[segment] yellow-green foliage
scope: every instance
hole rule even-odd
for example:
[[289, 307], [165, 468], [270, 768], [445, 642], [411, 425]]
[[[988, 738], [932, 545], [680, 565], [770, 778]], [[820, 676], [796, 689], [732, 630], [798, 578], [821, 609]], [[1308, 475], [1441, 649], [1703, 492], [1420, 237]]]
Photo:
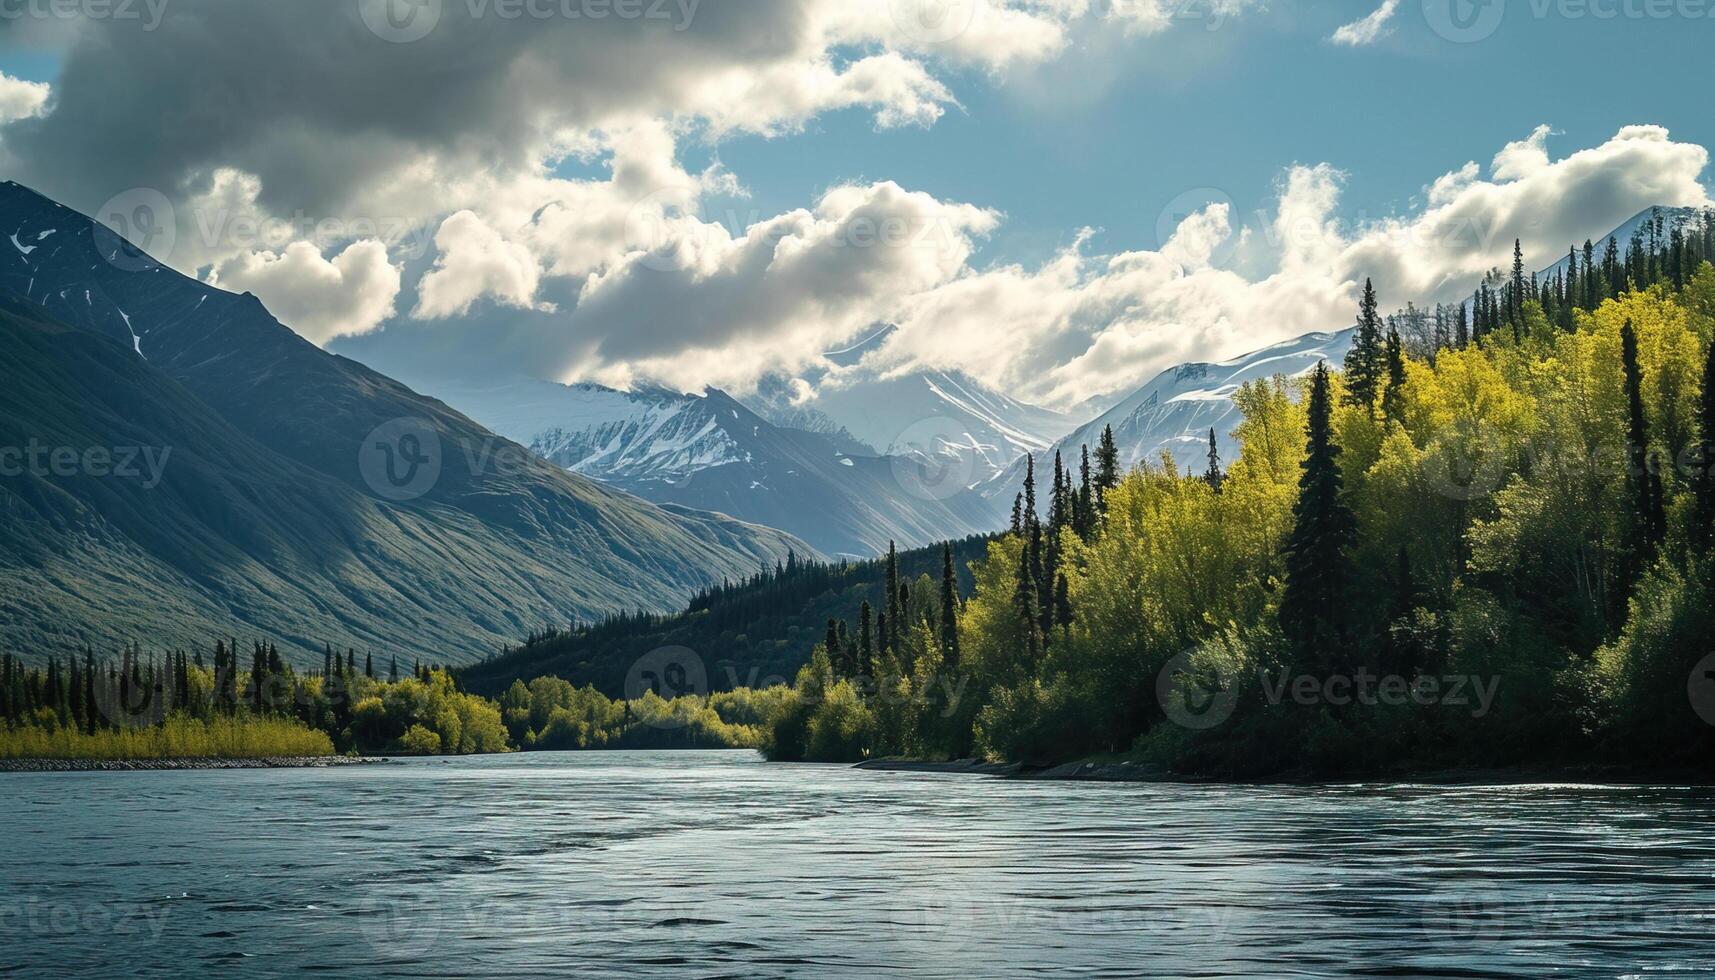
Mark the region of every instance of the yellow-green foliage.
[[458, 691], [445, 671], [432, 671], [428, 683], [412, 677], [386, 684], [361, 678], [353, 684], [356, 699], [350, 729], [358, 745], [368, 751], [396, 751], [415, 754], [465, 755], [504, 752], [511, 748], [499, 706], [491, 701]]
[[516, 682], [501, 697], [500, 708], [505, 724], [520, 745], [541, 750], [672, 747], [711, 748], [753, 748], [762, 745], [763, 732], [790, 694], [785, 688], [720, 692], [705, 696], [687, 695], [668, 700], [648, 691], [638, 701], [613, 701], [591, 686], [579, 688], [557, 677], [540, 677], [527, 684]]
[[174, 715], [159, 726], [98, 731], [92, 735], [55, 725], [0, 729], [0, 758], [82, 759], [101, 760], [151, 760], [188, 758], [248, 759], [252, 758], [328, 756], [334, 754], [334, 746], [326, 734], [284, 719], [218, 718], [204, 721]]
[[[1106, 494], [1106, 519], [1089, 541], [1062, 530], [1058, 550], [1074, 620], [1029, 649], [1016, 596], [1026, 542], [1016, 534], [991, 542], [959, 619], [961, 699], [947, 713], [900, 707], [935, 686], [917, 669], [922, 640], [877, 664], [877, 679], [842, 679], [819, 648], [776, 717], [767, 751], [775, 758], [838, 759], [970, 751], [996, 759], [1042, 762], [1139, 747], [1153, 760], [1181, 768], [1252, 769], [1514, 761], [1643, 745], [1672, 728], [1678, 746], [1709, 728], [1691, 717], [1684, 686], [1694, 661], [1708, 653], [1709, 574], [1696, 572], [1684, 528], [1693, 490], [1689, 472], [1675, 466], [1697, 442], [1702, 378], [1715, 318], [1715, 269], [1706, 264], [1677, 295], [1664, 284], [1609, 299], [1564, 330], [1527, 300], [1517, 340], [1508, 326], [1463, 349], [1421, 350], [1405, 363], [1403, 385], [1372, 406], [1349, 404], [1336, 373], [1332, 425], [1346, 497], [1358, 525], [1344, 618], [1351, 622], [1351, 661], [1409, 679], [1454, 674], [1498, 684], [1493, 710], [1484, 716], [1420, 708], [1266, 710], [1257, 672], [1283, 666], [1291, 655], [1276, 619], [1307, 436], [1301, 382], [1280, 378], [1247, 384], [1237, 393], [1239, 457], [1228, 462], [1220, 492], [1167, 459], [1147, 461]], [[1670, 538], [1659, 550], [1637, 543], [1637, 486], [1627, 476], [1628, 406], [1621, 363], [1621, 331], [1629, 321], [1636, 331], [1649, 452], [1660, 459]], [[1198, 732], [1167, 723], [1155, 685], [1170, 662], [1237, 687], [1239, 706], [1231, 723]]]

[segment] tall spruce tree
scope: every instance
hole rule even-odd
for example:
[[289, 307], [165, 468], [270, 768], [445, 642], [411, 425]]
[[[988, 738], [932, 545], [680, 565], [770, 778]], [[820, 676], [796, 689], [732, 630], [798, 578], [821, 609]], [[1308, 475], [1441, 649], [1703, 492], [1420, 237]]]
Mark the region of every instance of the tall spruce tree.
[[1062, 637], [1068, 636], [1074, 619], [1072, 606], [1069, 596], [1069, 583], [1066, 575], [1062, 572], [1056, 576], [1054, 591], [1054, 622], [1060, 629]]
[[866, 677], [873, 676], [873, 668], [875, 657], [872, 642], [872, 623], [873, 611], [867, 600], [860, 605], [857, 667], [860, 675]]
[[1515, 244], [1512, 268], [1506, 300], [1506, 313], [1507, 321], [1512, 328], [1515, 342], [1520, 339], [1523, 320], [1523, 308], [1526, 300], [1531, 294], [1527, 289], [1521, 241], [1515, 238]]
[[957, 580], [951, 543], [946, 542], [943, 551], [943, 570], [940, 600], [939, 632], [944, 664], [948, 670], [957, 669], [961, 658], [957, 622], [959, 607]]
[[1293, 508], [1294, 524], [1285, 552], [1286, 580], [1279, 608], [1280, 623], [1300, 665], [1312, 669], [1342, 669], [1351, 665], [1348, 592], [1353, 574], [1350, 555], [1356, 536], [1356, 519], [1344, 498], [1343, 479], [1339, 463], [1340, 447], [1335, 443], [1332, 425], [1331, 385], [1326, 365], [1317, 365], [1308, 402], [1307, 456], [1303, 463], [1299, 497]]
[[849, 671], [844, 661], [844, 652], [839, 640], [838, 622], [836, 618], [828, 617], [826, 624], [824, 647], [832, 669], [838, 676], [849, 676]]
[[1403, 425], [1405, 421], [1405, 408], [1404, 387], [1406, 380], [1403, 344], [1397, 330], [1389, 330], [1385, 353], [1387, 387], [1382, 398], [1383, 418]]
[[1104, 516], [1107, 511], [1107, 494], [1118, 487], [1121, 478], [1119, 456], [1112, 425], [1106, 425], [1100, 438], [1096, 455], [1095, 499], [1097, 512]]
[[1013, 602], [1015, 619], [1020, 633], [1022, 662], [1020, 666], [1021, 677], [1034, 674], [1041, 650], [1040, 625], [1037, 599], [1036, 578], [1028, 564], [1027, 555], [1022, 555], [1016, 578]]
[[1639, 565], [1634, 572], [1647, 563], [1665, 536], [1666, 524], [1664, 503], [1659, 492], [1659, 473], [1652, 473], [1647, 420], [1642, 394], [1642, 379], [1636, 331], [1629, 319], [1622, 327], [1622, 366], [1628, 410], [1627, 447], [1627, 482], [1632, 503], [1635, 537], [1632, 550]]
[[1207, 456], [1208, 464], [1204, 479], [1216, 495], [1221, 495], [1225, 478], [1222, 469], [1217, 437], [1215, 428], [1211, 428], [1209, 433], [1208, 452]]
[[1377, 297], [1372, 280], [1366, 279], [1360, 304], [1357, 329], [1345, 361], [1348, 402], [1373, 411], [1384, 365], [1384, 353], [1382, 347], [1382, 321], [1378, 311]]
[[899, 597], [900, 584], [897, 547], [894, 542], [890, 541], [886, 564], [885, 589], [886, 594], [884, 627], [878, 624], [878, 632], [880, 636], [880, 652], [884, 654], [898, 649], [898, 642], [902, 629], [902, 618]]
[[1086, 444], [1081, 447], [1080, 478], [1077, 501], [1077, 533], [1086, 542], [1092, 538], [1095, 528], [1095, 508], [1091, 461], [1089, 448]]
[[1693, 453], [1695, 469], [1692, 479], [1694, 499], [1690, 525], [1690, 538], [1694, 553], [1707, 556], [1715, 552], [1715, 343], [1711, 343], [1708, 350], [1699, 403], [1698, 421], [1699, 425], [1698, 443]]

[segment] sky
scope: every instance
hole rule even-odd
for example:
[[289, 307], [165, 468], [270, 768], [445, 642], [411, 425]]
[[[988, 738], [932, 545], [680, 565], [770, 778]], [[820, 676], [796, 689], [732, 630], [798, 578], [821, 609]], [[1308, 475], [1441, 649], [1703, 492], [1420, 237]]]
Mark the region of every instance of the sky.
[[[770, 373], [836, 386], [879, 373], [953, 368], [1026, 399], [1061, 408], [1130, 390], [1173, 363], [1233, 356], [1305, 332], [1349, 325], [1363, 279], [1373, 276], [1385, 306], [1457, 300], [1520, 239], [1537, 267], [1651, 205], [1705, 205], [1715, 119], [1694, 82], [1715, 23], [1715, 0], [1399, 0], [1315, 3], [1240, 0], [201, 0], [0, 0], [0, 173], [116, 224], [174, 267], [229, 289], [251, 291], [306, 338], [403, 376], [533, 377], [745, 391]], [[821, 355], [885, 322], [900, 326], [863, 364], [830, 370]]]

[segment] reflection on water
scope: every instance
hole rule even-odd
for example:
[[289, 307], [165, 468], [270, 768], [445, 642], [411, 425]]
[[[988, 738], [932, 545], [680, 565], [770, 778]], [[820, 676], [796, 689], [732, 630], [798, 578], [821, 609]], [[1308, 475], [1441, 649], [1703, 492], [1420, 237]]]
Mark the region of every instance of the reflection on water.
[[899, 975], [966, 978], [1034, 973], [1087, 977], [1392, 976], [1616, 977], [1715, 970], [1715, 793], [1699, 789], [1372, 786], [1326, 788], [1068, 784], [859, 772], [839, 767], [763, 765], [752, 753], [535, 754], [330, 770], [53, 774], [0, 776], [0, 975], [248, 975], [751, 976]]

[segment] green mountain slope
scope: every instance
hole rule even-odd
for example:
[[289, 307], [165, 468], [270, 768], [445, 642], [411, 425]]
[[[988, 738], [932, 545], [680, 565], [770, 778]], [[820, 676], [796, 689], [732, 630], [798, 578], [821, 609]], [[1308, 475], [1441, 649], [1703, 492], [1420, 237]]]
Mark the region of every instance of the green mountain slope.
[[[594, 626], [544, 635], [490, 660], [461, 669], [460, 680], [475, 692], [497, 697], [515, 680], [529, 681], [539, 676], [557, 676], [578, 685], [592, 684], [610, 697], [624, 697], [627, 677], [639, 660], [662, 647], [682, 647], [691, 651], [704, 668], [711, 691], [791, 681], [817, 644], [825, 638], [828, 618], [844, 619], [854, 631], [862, 602], [882, 608], [885, 560], [831, 565], [804, 563], [697, 596], [685, 611], [671, 616], [626, 616]], [[939, 545], [898, 554], [901, 582], [913, 583], [926, 574], [938, 587], [943, 570], [943, 547]], [[977, 536], [952, 543], [962, 595], [973, 586], [967, 564], [986, 555], [989, 537]]]
[[[551, 466], [444, 406], [354, 362], [319, 351], [273, 319], [255, 298], [220, 292], [112, 245], [118, 241], [83, 217], [14, 184], [0, 185], [0, 220], [10, 229], [15, 253], [0, 259], [0, 295], [5, 311], [0, 448], [65, 447], [73, 452], [143, 445], [168, 454], [159, 484], [23, 465], [0, 472], [0, 641], [31, 657], [71, 643], [206, 643], [212, 633], [265, 634], [309, 659], [327, 642], [453, 663], [479, 658], [542, 623], [594, 618], [620, 608], [674, 609], [711, 582], [744, 575], [808, 547], [786, 535], [718, 515], [661, 508]], [[400, 489], [389, 483], [378, 437], [401, 424], [434, 450], [436, 478]]]

